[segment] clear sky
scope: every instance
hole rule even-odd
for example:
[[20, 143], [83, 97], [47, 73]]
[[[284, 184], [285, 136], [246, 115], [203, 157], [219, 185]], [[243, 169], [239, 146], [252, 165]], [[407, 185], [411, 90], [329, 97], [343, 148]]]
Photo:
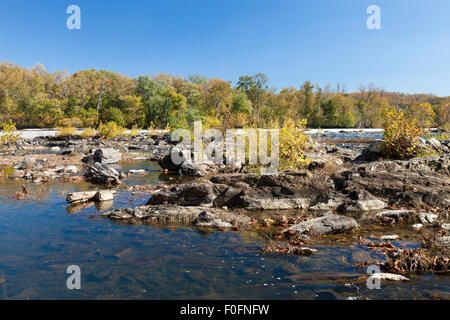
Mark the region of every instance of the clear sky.
[[[123, 73], [131, 77], [146, 74], [165, 73], [182, 76], [201, 74], [235, 82], [242, 75], [264, 72], [270, 79], [273, 87], [293, 86], [298, 87], [306, 80], [322, 85], [330, 83], [334, 86], [338, 81], [344, 82], [350, 91], [356, 90], [358, 84], [371, 81], [387, 90], [414, 93], [432, 93], [442, 96], [450, 96], [450, 1], [446, 0], [277, 0], [107, 0], [0, 0], [0, 61], [8, 61], [30, 68], [36, 63], [42, 63], [50, 71], [66, 69], [70, 72], [89, 68], [106, 69]], [[81, 8], [81, 30], [68, 30], [66, 8], [73, 3]], [[374, 4], [381, 8], [381, 30], [367, 30], [367, 7]]]

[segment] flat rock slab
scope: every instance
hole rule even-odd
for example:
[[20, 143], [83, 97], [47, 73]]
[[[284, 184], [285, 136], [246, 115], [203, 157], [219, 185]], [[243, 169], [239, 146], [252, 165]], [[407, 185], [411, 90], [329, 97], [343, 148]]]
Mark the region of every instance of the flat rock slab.
[[391, 218], [397, 220], [404, 219], [402, 220], [407, 220], [414, 217], [415, 215], [415, 211], [411, 210], [388, 210], [386, 211], [380, 212], [376, 214], [376, 217], [381, 219], [386, 218]]
[[283, 232], [290, 231], [295, 231], [301, 234], [320, 235], [332, 234], [347, 233], [359, 227], [355, 219], [348, 217], [333, 214], [329, 212], [322, 217], [309, 220], [293, 226], [283, 231]]
[[369, 277], [372, 279], [386, 280], [393, 281], [409, 281], [409, 279], [401, 275], [394, 274], [388, 273], [376, 273], [372, 275]]
[[122, 154], [119, 151], [112, 148], [101, 148], [96, 150], [93, 154], [89, 155], [82, 159], [83, 162], [89, 164], [97, 163], [106, 164], [115, 164], [120, 162], [122, 158]]
[[233, 226], [241, 226], [250, 224], [250, 217], [245, 215], [219, 209], [195, 206], [196, 207], [188, 207], [172, 205], [153, 205], [149, 206], [144, 206], [133, 208], [123, 208], [105, 213], [102, 215], [113, 220], [127, 220], [136, 219], [142, 221], [148, 221], [153, 223], [170, 224], [195, 225], [210, 227], [228, 227], [227, 223]]
[[104, 190], [100, 191], [91, 191], [81, 192], [71, 193], [67, 195], [66, 200], [68, 202], [74, 204], [86, 202], [99, 202], [110, 201], [114, 199], [114, 194], [117, 192], [113, 191], [107, 190]]
[[387, 241], [391, 241], [399, 239], [399, 236], [397, 235], [384, 235], [380, 237], [380, 240]]

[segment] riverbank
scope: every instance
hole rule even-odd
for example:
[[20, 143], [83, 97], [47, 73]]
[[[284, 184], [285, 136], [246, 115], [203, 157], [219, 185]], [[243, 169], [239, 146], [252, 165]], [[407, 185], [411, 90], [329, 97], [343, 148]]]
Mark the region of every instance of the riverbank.
[[[212, 292], [204, 280], [224, 270], [234, 279], [226, 285], [221, 279], [215, 284], [229, 288], [251, 288], [255, 295], [238, 295], [243, 298], [254, 297], [277, 297], [277, 292], [287, 298], [308, 298], [326, 288], [339, 298], [363, 298], [381, 296], [364, 290], [367, 265], [378, 265], [382, 271], [411, 279], [408, 283], [387, 283], [390, 289], [385, 295], [395, 298], [394, 292], [419, 285], [430, 298], [432, 294], [425, 289], [419, 272], [434, 272], [447, 290], [449, 258], [448, 240], [450, 187], [448, 142], [441, 142], [441, 155], [406, 161], [374, 160], [365, 151], [359, 152], [332, 144], [315, 141], [307, 152], [312, 163], [302, 172], [289, 171], [269, 176], [247, 172], [246, 167], [227, 166], [179, 167], [169, 169], [173, 164], [167, 163], [167, 156], [174, 144], [166, 134], [149, 137], [141, 135], [110, 140], [92, 138], [59, 137], [37, 138], [22, 145], [19, 149], [1, 157], [4, 190], [0, 196], [0, 206], [4, 212], [0, 222], [16, 221], [13, 230], [27, 232], [26, 217], [35, 212], [53, 212], [44, 220], [53, 225], [63, 218], [65, 231], [81, 222], [84, 226], [81, 234], [90, 234], [91, 227], [113, 231], [115, 248], [112, 253], [103, 244], [112, 240], [111, 236], [95, 235], [96, 243], [91, 240], [84, 246], [97, 268], [104, 263], [121, 264], [121, 270], [102, 275], [87, 261], [82, 263], [97, 280], [91, 282], [91, 294], [96, 291], [94, 283], [110, 282], [112, 291], [119, 296], [130, 296], [119, 289], [119, 281], [130, 283], [130, 292], [141, 290], [136, 296], [158, 298], [170, 293], [149, 294], [142, 291], [149, 287], [148, 280], [130, 270], [132, 265], [140, 268], [156, 260], [165, 265], [176, 262], [179, 267], [170, 267], [172, 274], [158, 270], [158, 286], [167, 286], [171, 279], [196, 287], [201, 296], [234, 297], [225, 293]], [[106, 190], [108, 186], [87, 183], [85, 175], [93, 165], [90, 158], [117, 172], [118, 184], [108, 188], [117, 192], [110, 201], [94, 201], [76, 205], [63, 205], [66, 195], [75, 192]], [[64, 245], [44, 239], [43, 255], [63, 265], [63, 255], [58, 253]], [[204, 272], [194, 273], [194, 264], [188, 266], [171, 259], [171, 250], [201, 265], [211, 265]], [[219, 247], [229, 248], [229, 255], [246, 262], [240, 265], [224, 256], [217, 261], [204, 260], [199, 253], [220, 257]], [[164, 243], [173, 241], [158, 234], [168, 231], [180, 242], [178, 249]], [[80, 241], [79, 237], [68, 231], [63, 242]], [[3, 262], [13, 270], [15, 259], [8, 253]], [[130, 243], [125, 234], [132, 232], [132, 239], [145, 239], [143, 244]], [[12, 215], [17, 208], [27, 208], [31, 213], [21, 212], [19, 216]], [[16, 291], [14, 297], [33, 296], [33, 293]], [[52, 194], [56, 187], [59, 195], [48, 198], [42, 199], [43, 193]], [[256, 283], [257, 272], [264, 275], [265, 283]], [[338, 267], [341, 253], [346, 257], [344, 267]], [[61, 215], [61, 207], [72, 218], [66, 221]], [[206, 235], [218, 240], [208, 241], [194, 235]], [[178, 238], [182, 234], [195, 237], [195, 241]], [[197, 252], [190, 250], [189, 243], [203, 249]], [[338, 292], [347, 286], [352, 289], [346, 295]], [[21, 236], [5, 231], [10, 240]], [[249, 237], [251, 245], [241, 243], [243, 237]], [[14, 284], [26, 290], [18, 279]], [[5, 252], [13, 252], [12, 243]], [[310, 262], [311, 270], [302, 268]], [[68, 171], [67, 167], [76, 167], [76, 171]], [[265, 290], [266, 285], [277, 289]]]

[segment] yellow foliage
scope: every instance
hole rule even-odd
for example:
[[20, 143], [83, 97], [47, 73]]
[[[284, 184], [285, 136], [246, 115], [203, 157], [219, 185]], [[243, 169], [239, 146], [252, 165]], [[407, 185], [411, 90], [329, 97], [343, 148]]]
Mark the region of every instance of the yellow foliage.
[[17, 140], [20, 136], [15, 132], [17, 131], [15, 123], [13, 123], [11, 119], [9, 121], [2, 124], [1, 125], [2, 131], [0, 134], [0, 145], [8, 145], [13, 142]]
[[126, 130], [125, 129], [125, 128], [121, 126], [116, 124], [117, 123], [112, 121], [105, 124], [101, 123], [97, 129], [99, 133], [102, 138], [109, 139], [119, 137], [124, 135]]
[[74, 127], [59, 127], [57, 128], [59, 132], [58, 131], [58, 136], [64, 136], [75, 135], [77, 133], [77, 129]]
[[431, 105], [431, 104], [427, 103], [424, 103], [420, 104], [413, 104], [407, 107], [406, 114], [410, 119], [416, 119], [421, 127], [424, 128], [429, 128], [434, 126], [435, 124], [434, 119], [436, 115], [436, 114]]
[[207, 115], [203, 120], [203, 125], [205, 129], [219, 129], [219, 130], [223, 129], [223, 124], [221, 120], [218, 117], [212, 116]]
[[75, 127], [82, 127], [83, 123], [81, 119], [76, 117], [72, 118], [65, 118], [59, 121], [60, 128], [61, 127], [68, 127], [66, 128]]
[[81, 136], [83, 138], [85, 138], [95, 136], [96, 132], [95, 133], [95, 129], [91, 128], [85, 128], [82, 133]]
[[309, 166], [310, 160], [304, 156], [304, 152], [308, 146], [310, 139], [304, 132], [308, 121], [304, 119], [296, 123], [292, 119], [288, 119], [280, 130], [280, 144], [279, 148], [280, 166], [280, 170], [293, 169], [300, 169]]
[[418, 150], [417, 145], [421, 136], [425, 133], [424, 132], [420, 125], [418, 120], [413, 118], [408, 119], [402, 111], [400, 111], [392, 108], [384, 113], [384, 140], [383, 145], [386, 155], [392, 158], [401, 159], [408, 159], [417, 156], [419, 150]]
[[138, 135], [138, 131], [139, 129], [135, 127], [133, 127], [130, 131], [129, 135], [133, 137]]

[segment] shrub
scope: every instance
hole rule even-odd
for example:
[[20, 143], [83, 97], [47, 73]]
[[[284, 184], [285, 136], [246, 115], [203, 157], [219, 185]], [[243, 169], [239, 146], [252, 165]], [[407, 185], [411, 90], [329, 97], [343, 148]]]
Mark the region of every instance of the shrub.
[[111, 121], [105, 124], [101, 123], [97, 129], [101, 137], [104, 138], [109, 139], [119, 137], [124, 135], [126, 131], [124, 127], [117, 125], [115, 122]]
[[83, 138], [85, 138], [95, 136], [96, 132], [95, 133], [95, 129], [91, 128], [85, 128], [82, 133], [81, 136]]
[[76, 127], [80, 127], [84, 124], [83, 123], [81, 119], [77, 117], [72, 117], [74, 118], [65, 118], [59, 121], [59, 127], [70, 128]]
[[66, 136], [75, 135], [77, 133], [77, 129], [74, 127], [57, 127], [58, 131], [59, 131], [57, 135], [60, 136]]
[[2, 131], [0, 134], [0, 145], [8, 145], [15, 141], [19, 138], [19, 135], [15, 132], [17, 131], [15, 123], [10, 120], [9, 121], [1, 124]]
[[304, 152], [308, 146], [310, 139], [304, 132], [306, 128], [307, 120], [304, 119], [297, 123], [290, 119], [285, 122], [280, 130], [280, 144], [279, 148], [280, 166], [280, 170], [293, 169], [300, 169], [305, 167], [310, 164], [310, 160], [304, 156]]
[[424, 133], [417, 119], [408, 119], [401, 110], [391, 109], [385, 112], [384, 117], [384, 122], [383, 126], [384, 130], [384, 140], [382, 146], [386, 155], [391, 158], [398, 159], [408, 159], [417, 156], [419, 151], [417, 147], [420, 138]]
[[123, 113], [117, 108], [114, 107], [103, 110], [103, 111], [101, 115], [101, 120], [107, 123], [111, 122], [115, 122], [117, 125], [121, 126], [125, 126], [125, 121], [123, 115]]
[[138, 135], [139, 133], [139, 128], [135, 127], [134, 127], [130, 130], [129, 135], [133, 137], [134, 137]]

